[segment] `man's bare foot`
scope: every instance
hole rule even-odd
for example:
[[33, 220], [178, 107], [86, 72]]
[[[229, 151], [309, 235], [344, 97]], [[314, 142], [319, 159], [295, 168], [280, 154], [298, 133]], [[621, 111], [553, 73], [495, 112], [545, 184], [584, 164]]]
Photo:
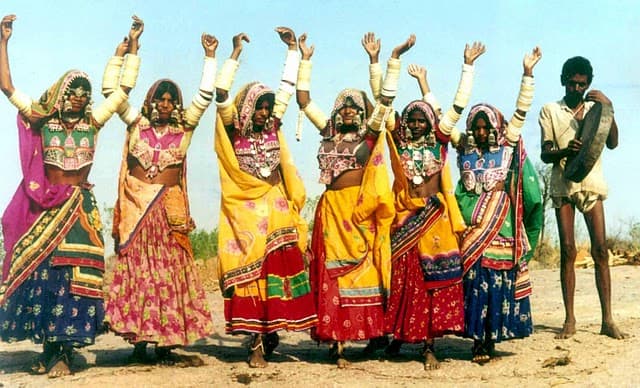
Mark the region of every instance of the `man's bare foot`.
[[623, 339], [627, 338], [627, 334], [620, 331], [615, 323], [612, 322], [610, 323], [603, 322], [601, 328], [600, 334], [609, 336], [610, 337], [616, 339]]
[[250, 346], [250, 353], [247, 362], [251, 368], [264, 368], [268, 366], [268, 364], [264, 358], [265, 353], [262, 338], [260, 334], [254, 336]]
[[426, 346], [423, 354], [424, 358], [424, 369], [427, 371], [432, 370], [439, 369], [440, 365], [439, 362], [435, 356], [433, 345], [429, 346]]
[[567, 339], [574, 335], [576, 332], [576, 325], [575, 321], [573, 322], [565, 322], [560, 332], [557, 333], [554, 338], [557, 339]]

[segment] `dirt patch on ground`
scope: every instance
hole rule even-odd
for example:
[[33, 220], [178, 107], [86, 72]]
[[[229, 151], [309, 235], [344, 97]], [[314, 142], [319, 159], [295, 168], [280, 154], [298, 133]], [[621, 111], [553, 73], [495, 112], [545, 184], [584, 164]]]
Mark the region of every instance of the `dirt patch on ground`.
[[[593, 269], [578, 269], [576, 296], [577, 334], [569, 340], [554, 340], [554, 334], [563, 322], [563, 311], [558, 270], [539, 270], [532, 273], [534, 288], [532, 303], [535, 333], [527, 339], [506, 342], [496, 345], [501, 358], [482, 366], [470, 362], [471, 341], [451, 336], [436, 341], [436, 355], [442, 361], [440, 370], [424, 372], [419, 355], [419, 346], [405, 346], [397, 359], [387, 360], [380, 354], [370, 359], [359, 357], [364, 343], [350, 343], [346, 355], [354, 361], [348, 369], [339, 369], [328, 361], [326, 344], [318, 346], [306, 333], [281, 333], [281, 343], [266, 369], [258, 370], [249, 368], [245, 361], [247, 354], [243, 338], [225, 335], [220, 292], [208, 292], [208, 299], [213, 311], [217, 333], [179, 352], [184, 355], [199, 356], [204, 362], [204, 366], [183, 368], [150, 365], [134, 366], [126, 364], [133, 347], [111, 334], [100, 336], [95, 345], [80, 350], [74, 365], [75, 375], [54, 380], [41, 376], [31, 376], [26, 371], [27, 366], [40, 348], [26, 341], [13, 344], [0, 343], [0, 386], [15, 387], [68, 386], [90, 386], [129, 387], [149, 386], [166, 387], [233, 386], [254, 385], [280, 387], [391, 386], [498, 386], [515, 385], [538, 386], [640, 386], [640, 375], [636, 372], [640, 357], [640, 292], [637, 286], [640, 282], [640, 266], [620, 266], [612, 268], [614, 315], [619, 325], [630, 337], [624, 340], [614, 340], [598, 334], [600, 329], [600, 314]], [[218, 287], [212, 278], [203, 277], [208, 288]], [[215, 268], [214, 263], [206, 261], [202, 274]]]

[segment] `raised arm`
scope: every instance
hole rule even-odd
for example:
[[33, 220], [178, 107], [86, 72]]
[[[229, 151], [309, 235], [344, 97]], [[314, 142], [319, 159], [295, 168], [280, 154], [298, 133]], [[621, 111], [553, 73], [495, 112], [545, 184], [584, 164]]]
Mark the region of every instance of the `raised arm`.
[[542, 57], [542, 51], [537, 45], [530, 53], [525, 54], [523, 61], [523, 74], [515, 112], [506, 128], [506, 139], [512, 144], [518, 143], [521, 133], [521, 129], [524, 124], [526, 114], [530, 108], [532, 103], [535, 87], [533, 75], [533, 69]]
[[7, 15], [2, 18], [0, 29], [1, 27], [0, 46], [0, 87], [5, 95], [9, 98], [14, 93], [15, 89], [12, 83], [8, 55], [8, 43], [13, 31], [13, 23], [16, 19], [16, 15]]
[[280, 84], [275, 96], [275, 102], [273, 110], [273, 115], [279, 119], [283, 117], [291, 97], [295, 91], [295, 87], [300, 63], [300, 56], [298, 52], [298, 45], [294, 31], [287, 27], [277, 27], [276, 31], [283, 43], [287, 45], [287, 54]]
[[376, 39], [374, 32], [367, 32], [363, 37], [361, 41], [362, 45], [369, 57], [370, 64], [369, 67], [369, 73], [370, 77], [369, 81], [372, 94], [375, 101], [379, 99], [382, 86], [382, 79], [383, 79], [381, 66], [379, 62], [379, 55], [381, 47], [380, 39]]
[[469, 102], [473, 84], [474, 66], [475, 60], [483, 54], [486, 50], [485, 46], [479, 42], [474, 42], [472, 45], [466, 44], [464, 51], [464, 63], [462, 67], [462, 71], [458, 87], [452, 106], [442, 116], [439, 128], [444, 135], [451, 135], [454, 128], [461, 116], [462, 112]]
[[[93, 110], [92, 115], [94, 121], [100, 128], [116, 111], [128, 125], [131, 117], [136, 118], [138, 115], [131, 110], [127, 101], [129, 93], [136, 83], [140, 64], [140, 59], [137, 54], [140, 45], [139, 39], [144, 30], [144, 24], [143, 20], [135, 15], [132, 16], [133, 21], [129, 30], [128, 37], [118, 44], [115, 54], [109, 61], [105, 69], [103, 77], [102, 93], [106, 97], [105, 101]], [[127, 53], [122, 60], [125, 48]], [[122, 75], [120, 75], [120, 70], [123, 66]]]
[[217, 76], [215, 83], [217, 112], [220, 116], [225, 127], [230, 126], [233, 122], [233, 110], [232, 101], [229, 96], [229, 92], [239, 65], [238, 59], [243, 49], [243, 42], [250, 42], [249, 36], [244, 33], [239, 33], [232, 38], [233, 48], [229, 58], [223, 64]]
[[213, 94], [215, 86], [215, 80], [217, 65], [215, 53], [219, 43], [215, 36], [204, 33], [201, 36], [201, 42], [204, 52], [204, 62], [201, 79], [198, 92], [194, 97], [190, 105], [185, 110], [184, 116], [186, 126], [192, 128], [196, 127], [205, 111], [211, 103], [213, 99]]
[[[312, 64], [311, 59], [314, 52], [314, 45], [307, 46], [306, 42], [307, 36], [305, 32], [298, 39], [299, 48], [302, 58], [299, 68], [296, 89], [296, 99], [300, 110], [302, 110], [310, 121], [314, 124], [319, 131], [325, 128], [328, 118], [317, 105], [310, 99], [310, 88]], [[298, 132], [297, 137], [301, 136]]]
[[31, 120], [31, 108], [32, 100], [29, 96], [14, 88], [11, 77], [8, 55], [8, 42], [12, 34], [13, 28], [13, 23], [16, 19], [16, 16], [11, 14], [3, 17], [0, 23], [0, 81], [0, 87], [9, 100], [19, 111], [22, 115]]

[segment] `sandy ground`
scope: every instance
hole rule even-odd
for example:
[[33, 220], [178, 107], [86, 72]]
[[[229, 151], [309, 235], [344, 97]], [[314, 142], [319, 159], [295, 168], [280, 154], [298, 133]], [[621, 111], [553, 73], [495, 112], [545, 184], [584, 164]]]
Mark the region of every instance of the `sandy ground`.
[[[554, 340], [554, 334], [562, 324], [563, 314], [558, 270], [538, 270], [533, 272], [534, 292], [532, 301], [535, 333], [527, 339], [504, 342], [496, 346], [501, 358], [482, 366], [470, 362], [471, 341], [455, 337], [446, 337], [436, 342], [436, 355], [442, 361], [440, 370], [424, 371], [419, 356], [419, 346], [404, 346], [399, 359], [385, 360], [380, 353], [379, 358], [365, 359], [358, 357], [364, 343], [350, 343], [346, 355], [354, 361], [348, 369], [339, 369], [327, 360], [327, 345], [318, 346], [304, 333], [281, 333], [281, 343], [266, 369], [250, 369], [245, 362], [247, 351], [242, 345], [243, 338], [224, 335], [221, 297], [218, 292], [209, 292], [208, 297], [213, 308], [217, 334], [184, 349], [179, 353], [200, 356], [206, 365], [197, 367], [128, 366], [125, 361], [133, 348], [111, 334], [100, 336], [94, 346], [80, 350], [73, 368], [75, 375], [52, 380], [44, 376], [33, 376], [24, 371], [40, 347], [26, 341], [15, 344], [0, 344], [0, 387], [78, 386], [136, 387], [141, 386], [184, 387], [207, 386], [239, 386], [246, 385], [288, 387], [303, 386], [332, 387], [339, 386], [487, 386], [510, 385], [543, 386], [640, 386], [640, 267], [627, 265], [612, 268], [614, 315], [621, 329], [629, 335], [628, 339], [616, 340], [600, 335], [600, 314], [593, 269], [577, 269], [576, 311], [579, 332], [569, 340]], [[553, 358], [568, 361], [565, 365], [545, 366]]]

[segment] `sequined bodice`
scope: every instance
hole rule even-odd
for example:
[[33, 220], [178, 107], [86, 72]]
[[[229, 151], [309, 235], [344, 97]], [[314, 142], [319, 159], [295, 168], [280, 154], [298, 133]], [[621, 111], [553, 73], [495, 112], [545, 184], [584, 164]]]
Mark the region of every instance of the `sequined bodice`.
[[425, 177], [430, 177], [440, 172], [445, 164], [446, 154], [446, 147], [438, 142], [431, 146], [424, 143], [420, 144], [416, 144], [412, 142], [405, 142], [396, 145], [405, 176], [415, 184], [419, 184], [423, 182]]
[[321, 142], [317, 157], [319, 162], [320, 174], [319, 182], [328, 185], [332, 183], [341, 174], [346, 171], [364, 168], [370, 156], [373, 141], [370, 141], [365, 137], [360, 136], [354, 132], [344, 134], [339, 133], [330, 138], [324, 138]]
[[52, 118], [43, 125], [42, 130], [43, 152], [44, 163], [55, 166], [66, 171], [75, 171], [92, 164], [94, 158], [98, 129], [90, 124], [82, 120], [75, 124], [72, 130], [68, 130], [62, 122], [56, 118]]
[[461, 178], [465, 188], [468, 191], [474, 191], [479, 194], [483, 191], [491, 191], [500, 182], [504, 182], [507, 178], [513, 155], [513, 147], [508, 145], [502, 145], [488, 151], [483, 152], [476, 147], [467, 152], [458, 153], [458, 166], [460, 169]]
[[153, 169], [152, 173], [156, 173], [170, 166], [180, 165], [184, 161], [189, 144], [192, 132], [186, 132], [180, 127], [168, 127], [163, 134], [157, 133], [151, 125], [146, 120], [142, 120], [135, 126], [134, 126], [130, 135], [129, 150], [129, 154], [134, 157], [145, 170], [149, 170]]
[[276, 129], [270, 129], [272, 130], [253, 133], [251, 137], [244, 137], [236, 134], [233, 143], [234, 150], [241, 170], [260, 179], [267, 179], [277, 169], [280, 163], [280, 146], [277, 134]]

